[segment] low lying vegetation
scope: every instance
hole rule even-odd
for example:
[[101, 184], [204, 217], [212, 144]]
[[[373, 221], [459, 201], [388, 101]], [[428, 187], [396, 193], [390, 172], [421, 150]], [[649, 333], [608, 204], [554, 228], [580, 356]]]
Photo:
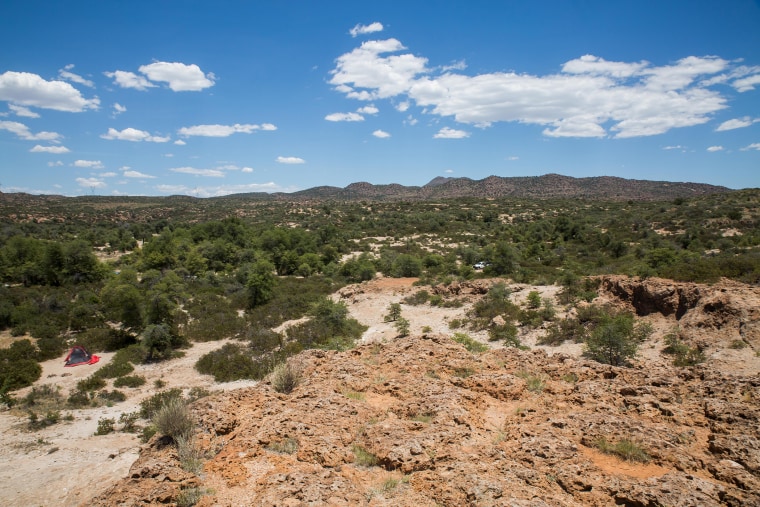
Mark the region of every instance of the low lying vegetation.
[[[8, 393], [31, 384], [41, 376], [38, 362], [61, 356], [72, 344], [83, 344], [90, 352], [119, 351], [116, 358], [98, 374], [103, 379], [127, 378], [135, 365], [177, 357], [191, 342], [236, 338], [243, 347], [226, 349], [224, 355], [239, 364], [247, 377], [263, 378], [273, 366], [305, 348], [350, 348], [363, 328], [325, 298], [344, 284], [371, 279], [379, 272], [388, 277], [418, 277], [424, 286], [483, 277], [504, 277], [519, 283], [560, 284], [559, 303], [566, 306], [593, 299], [596, 288], [592, 275], [618, 273], [644, 277], [659, 276], [683, 281], [712, 282], [723, 276], [748, 283], [760, 283], [760, 193], [756, 189], [673, 201], [606, 201], [598, 200], [442, 199], [437, 202], [367, 201], [330, 202], [311, 207], [298, 202], [267, 201], [266, 205], [232, 197], [195, 203], [177, 201], [167, 208], [164, 200], [123, 198], [132, 211], [128, 222], [110, 206], [71, 206], [65, 201], [40, 201], [33, 221], [25, 209], [12, 209], [16, 200], [2, 203], [0, 249], [0, 328], [19, 340], [0, 350], [0, 398], [9, 403]], [[590, 323], [582, 317], [556, 320], [556, 309], [536, 293], [528, 294], [523, 306], [513, 303], [505, 286], [496, 285], [454, 329], [489, 332], [490, 339], [518, 347], [523, 330], [547, 328], [543, 343], [586, 342], [588, 356], [615, 364], [624, 364], [631, 351], [604, 352], [599, 344], [629, 326], [620, 318]], [[462, 299], [422, 288], [401, 301], [406, 305], [462, 306]], [[240, 378], [221, 362], [198, 366], [220, 379]], [[280, 335], [270, 331], [285, 321], [308, 317]], [[393, 320], [401, 337], [410, 331], [400, 316]], [[120, 254], [107, 262], [99, 261], [94, 250]], [[697, 353], [677, 360], [688, 364], [700, 360]], [[81, 392], [96, 393], [93, 381]]]

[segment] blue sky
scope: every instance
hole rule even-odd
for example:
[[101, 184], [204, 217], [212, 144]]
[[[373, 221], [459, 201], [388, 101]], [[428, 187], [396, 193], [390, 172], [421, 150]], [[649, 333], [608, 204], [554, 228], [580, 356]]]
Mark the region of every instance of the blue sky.
[[760, 2], [747, 0], [705, 1], [388, 1], [378, 3], [333, 1], [73, 1], [3, 0], [0, 15], [0, 190], [71, 195], [192, 195], [204, 197], [244, 192], [289, 192], [321, 185], [345, 186], [358, 181], [423, 185], [435, 177], [528, 176], [555, 173], [578, 177], [607, 175], [639, 179], [703, 182], [737, 188], [760, 187]]

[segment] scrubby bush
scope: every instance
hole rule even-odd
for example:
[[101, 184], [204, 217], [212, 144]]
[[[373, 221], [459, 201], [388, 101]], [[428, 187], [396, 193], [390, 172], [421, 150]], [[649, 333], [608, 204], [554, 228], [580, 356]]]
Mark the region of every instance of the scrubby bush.
[[135, 375], [131, 376], [125, 376], [114, 379], [114, 387], [121, 387], [136, 388], [141, 386], [145, 384], [147, 380], [142, 376]]
[[663, 350], [664, 353], [673, 355], [673, 365], [681, 367], [692, 366], [704, 362], [706, 358], [703, 352], [698, 348], [692, 348], [678, 338], [678, 330], [665, 335], [664, 339], [666, 346]]
[[430, 298], [430, 294], [425, 290], [420, 290], [402, 300], [406, 304], [414, 306], [421, 305], [427, 303]]
[[96, 391], [105, 387], [107, 382], [101, 377], [94, 374], [80, 381], [77, 384], [77, 390], [84, 392], [91, 392]]
[[112, 378], [122, 377], [132, 372], [134, 368], [132, 364], [126, 361], [119, 361], [114, 357], [109, 363], [103, 366], [92, 375], [103, 379]]
[[100, 436], [109, 434], [115, 431], [115, 420], [112, 418], [102, 418], [98, 420], [97, 430], [95, 434], [96, 435]]
[[515, 347], [520, 347], [521, 343], [518, 337], [518, 330], [516, 326], [510, 322], [508, 322], [502, 325], [495, 325], [489, 328], [488, 333], [489, 337], [489, 341], [503, 341], [505, 345]]
[[302, 377], [302, 366], [295, 361], [289, 360], [275, 366], [270, 375], [270, 382], [275, 391], [285, 394], [290, 394], [300, 382]]
[[461, 344], [470, 352], [475, 353], [479, 353], [488, 350], [488, 346], [474, 339], [465, 333], [455, 333], [452, 339], [457, 342]]
[[623, 366], [636, 355], [639, 343], [645, 339], [651, 332], [651, 327], [645, 324], [634, 326], [633, 314], [621, 313], [614, 315], [608, 314], [603, 316], [597, 327], [593, 330], [586, 340], [584, 354], [597, 361], [616, 366]]
[[223, 346], [202, 356], [196, 363], [195, 367], [200, 373], [213, 375], [216, 382], [227, 382], [242, 379], [260, 379], [266, 376], [271, 370], [273, 366], [272, 354], [266, 354], [262, 356], [254, 357], [251, 352], [242, 345], [237, 343], [228, 343]]
[[142, 402], [141, 401], [140, 416], [145, 419], [152, 419], [159, 409], [173, 399], [182, 399], [182, 390], [178, 388], [174, 388], [166, 391], [159, 392]]
[[165, 400], [151, 418], [152, 422], [160, 433], [171, 438], [176, 442], [179, 439], [186, 439], [190, 438], [193, 429], [194, 423], [191, 413], [184, 400], [179, 397], [172, 397]]

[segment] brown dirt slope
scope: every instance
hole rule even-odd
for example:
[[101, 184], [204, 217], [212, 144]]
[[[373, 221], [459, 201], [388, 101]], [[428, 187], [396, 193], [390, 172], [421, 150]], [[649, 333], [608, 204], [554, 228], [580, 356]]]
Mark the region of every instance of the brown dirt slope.
[[[199, 476], [181, 470], [173, 446], [155, 437], [132, 467], [129, 476], [86, 505], [156, 505], [174, 502], [182, 488], [201, 487], [211, 491], [198, 505], [314, 506], [319, 505], [444, 506], [545, 506], [760, 505], [760, 378], [722, 373], [708, 366], [685, 368], [637, 365], [632, 368], [616, 368], [561, 354], [503, 348], [474, 355], [444, 335], [429, 334], [364, 345], [347, 352], [306, 351], [298, 357], [305, 369], [303, 382], [289, 395], [278, 394], [267, 383], [198, 400], [193, 408], [198, 420], [198, 442], [210, 454]], [[645, 463], [622, 461], [597, 449], [602, 438], [612, 445], [630, 439], [650, 457]], [[363, 450], [376, 458], [375, 464], [360, 462]], [[276, 452], [287, 443], [293, 452]]]

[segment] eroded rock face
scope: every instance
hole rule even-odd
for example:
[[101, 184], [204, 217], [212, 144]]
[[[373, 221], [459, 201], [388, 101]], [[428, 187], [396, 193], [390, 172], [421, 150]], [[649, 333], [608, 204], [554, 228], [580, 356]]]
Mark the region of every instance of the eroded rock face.
[[721, 342], [724, 346], [738, 341], [750, 346], [755, 350], [760, 350], [760, 288], [724, 279], [713, 285], [674, 282], [670, 280], [650, 278], [644, 280], [622, 276], [606, 276], [601, 278], [600, 295], [621, 303], [640, 316], [656, 313], [672, 318], [687, 338], [691, 337], [691, 341], [706, 346]]
[[[760, 505], [760, 378], [725, 375], [704, 366], [685, 369], [647, 365], [617, 368], [557, 354], [549, 357], [545, 352], [504, 349], [473, 355], [445, 336], [416, 336], [342, 352], [306, 351], [299, 358], [305, 366], [304, 381], [289, 395], [278, 394], [267, 384], [199, 400], [193, 407], [199, 422], [198, 443], [216, 454], [208, 459], [200, 476], [182, 471], [172, 447], [155, 440], [145, 448], [128, 477], [86, 505], [172, 505], [182, 488], [197, 486], [214, 490], [197, 505], [315, 506], [319, 505], [426, 506], [541, 506]], [[629, 439], [650, 457], [647, 463], [623, 461], [598, 449], [602, 439], [612, 445]], [[698, 305], [708, 297], [700, 286]]]

